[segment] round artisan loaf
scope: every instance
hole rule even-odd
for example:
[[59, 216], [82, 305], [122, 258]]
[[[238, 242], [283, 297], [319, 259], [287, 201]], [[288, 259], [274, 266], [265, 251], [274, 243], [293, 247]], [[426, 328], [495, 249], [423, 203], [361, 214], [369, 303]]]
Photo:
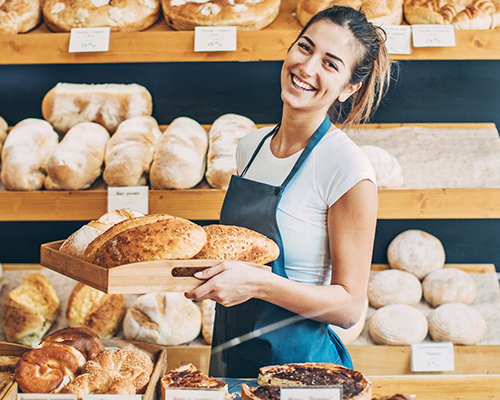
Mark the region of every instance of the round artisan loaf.
[[172, 122], [163, 134], [159, 142], [154, 157], [151, 169], [150, 180], [154, 189], [188, 189], [197, 185], [203, 178], [206, 167], [206, 158], [208, 146], [208, 138], [207, 133], [203, 127], [193, 119], [185, 117], [179, 117]]
[[40, 23], [41, 19], [41, 5], [40, 0], [5, 0], [0, 3], [0, 34], [11, 34], [24, 33], [32, 29]]
[[73, 28], [102, 27], [110, 27], [112, 31], [141, 31], [153, 25], [158, 18], [160, 11], [160, 0], [45, 0], [43, 7], [44, 20], [50, 29], [57, 32], [68, 32]]
[[244, 135], [257, 129], [253, 121], [246, 117], [234, 114], [225, 114], [218, 118], [213, 124], [209, 132], [209, 145], [206, 176], [208, 182], [212, 187], [220, 189], [227, 189], [232, 175], [237, 172], [236, 159], [236, 149], [239, 142]]
[[161, 132], [155, 119], [149, 116], [142, 116], [129, 119], [121, 123], [107, 145], [105, 159], [106, 166], [103, 174], [103, 178], [107, 185], [112, 187], [123, 186], [141, 186], [146, 185], [147, 179], [153, 159], [154, 154], [158, 141], [161, 136]]
[[258, 30], [262, 29], [273, 22], [278, 16], [281, 0], [162, 0], [162, 6], [167, 24], [171, 28], [177, 30], [193, 30], [197, 26], [235, 26], [240, 30]]
[[366, 299], [364, 307], [361, 316], [358, 321], [352, 327], [345, 329], [335, 325], [329, 325], [332, 329], [337, 335], [340, 339], [344, 345], [348, 345], [359, 337], [363, 330], [365, 326], [368, 309], [368, 299]]
[[426, 318], [422, 312], [416, 308], [408, 305], [398, 304], [383, 307], [377, 310], [369, 322], [369, 333], [374, 342], [378, 344], [397, 345], [407, 345], [422, 342], [428, 334], [428, 323]]
[[439, 239], [430, 234], [420, 230], [408, 230], [401, 233], [394, 238], [390, 244], [387, 251], [388, 259], [391, 268], [403, 270], [411, 273], [422, 280], [426, 275], [435, 270], [443, 268], [445, 261], [445, 252], [442, 244]]
[[378, 308], [393, 304], [406, 304], [412, 306], [416, 305], [421, 300], [422, 294], [422, 286], [419, 280], [413, 275], [407, 272], [398, 270], [384, 270], [386, 271], [375, 272], [371, 273], [368, 288], [368, 299], [373, 308]]
[[440, 306], [431, 313], [429, 320], [429, 329], [432, 340], [440, 342], [450, 342], [461, 345], [473, 345], [479, 342], [485, 338], [487, 331], [487, 325], [482, 315], [472, 307], [466, 304], [454, 303], [449, 303]]
[[426, 301], [435, 307], [448, 303], [456, 303], [471, 304], [475, 298], [476, 292], [476, 284], [473, 278], [465, 272], [455, 268], [446, 268], [429, 273], [425, 278], [422, 284], [423, 285], [424, 297]]
[[126, 310], [125, 300], [123, 295], [119, 294], [106, 294], [81, 283], [77, 283], [69, 297], [66, 310], [66, 318], [69, 327], [87, 327], [97, 334], [103, 339], [109, 339], [115, 334], [124, 317]]
[[368, 157], [376, 173], [376, 183], [379, 188], [395, 188], [404, 186], [404, 179], [401, 166], [395, 157], [381, 147], [369, 145], [364, 145], [360, 147]]
[[126, 338], [130, 340], [135, 340], [161, 344], [162, 345], [179, 345], [193, 340], [200, 334], [202, 319], [201, 312], [198, 306], [185, 297], [183, 293], [172, 293], [160, 292], [158, 293], [149, 293], [138, 298], [135, 302], [127, 311], [123, 324], [123, 330]]

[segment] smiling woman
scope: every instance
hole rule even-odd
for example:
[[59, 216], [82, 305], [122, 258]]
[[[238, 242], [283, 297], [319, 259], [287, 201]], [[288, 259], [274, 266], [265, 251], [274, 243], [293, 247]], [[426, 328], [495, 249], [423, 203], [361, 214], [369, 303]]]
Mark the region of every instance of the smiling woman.
[[[281, 79], [283, 107], [282, 122], [272, 129], [263, 128], [248, 134], [239, 142], [237, 153], [238, 175], [233, 175], [221, 212], [221, 224], [247, 227], [272, 239], [279, 245], [280, 257], [271, 263], [272, 271], [258, 271], [242, 262], [227, 261], [200, 273], [198, 278], [207, 282], [185, 295], [196, 300], [210, 299], [218, 301], [211, 357], [211, 374], [216, 376], [245, 377], [255, 376], [261, 366], [297, 362], [333, 362], [351, 368], [352, 362], [344, 345], [328, 324], [348, 328], [356, 323], [362, 313], [366, 297], [377, 213], [377, 192], [374, 172], [366, 155], [334, 124], [341, 114], [346, 124], [367, 120], [380, 101], [390, 77], [390, 62], [383, 42], [383, 31], [368, 22], [363, 14], [351, 8], [336, 6], [321, 12], [313, 17], [290, 48], [282, 67]], [[348, 103], [348, 112], [343, 113], [341, 106]]]

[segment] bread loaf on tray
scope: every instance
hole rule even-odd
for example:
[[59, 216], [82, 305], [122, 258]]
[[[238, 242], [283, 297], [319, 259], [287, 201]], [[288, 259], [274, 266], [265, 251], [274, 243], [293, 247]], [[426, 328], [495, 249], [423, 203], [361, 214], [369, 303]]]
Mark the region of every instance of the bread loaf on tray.
[[0, 34], [14, 34], [27, 32], [39, 24], [41, 20], [41, 7], [40, 0], [3, 0], [0, 4]]

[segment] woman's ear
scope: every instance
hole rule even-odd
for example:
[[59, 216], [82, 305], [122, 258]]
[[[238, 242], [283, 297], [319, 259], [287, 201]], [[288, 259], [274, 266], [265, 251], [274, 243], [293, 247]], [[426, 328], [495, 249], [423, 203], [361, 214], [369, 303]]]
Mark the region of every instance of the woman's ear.
[[339, 103], [340, 102], [344, 102], [352, 95], [360, 89], [362, 85], [362, 82], [360, 82], [354, 85], [349, 84], [341, 93], [338, 98]]

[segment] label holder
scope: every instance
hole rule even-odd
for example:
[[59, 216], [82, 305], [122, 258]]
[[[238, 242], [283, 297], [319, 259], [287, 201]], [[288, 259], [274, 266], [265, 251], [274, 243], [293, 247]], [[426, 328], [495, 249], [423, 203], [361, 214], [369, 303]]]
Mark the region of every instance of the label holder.
[[338, 385], [326, 385], [322, 386], [310, 386], [290, 387], [280, 386], [280, 400], [342, 400], [343, 394], [342, 386]]

